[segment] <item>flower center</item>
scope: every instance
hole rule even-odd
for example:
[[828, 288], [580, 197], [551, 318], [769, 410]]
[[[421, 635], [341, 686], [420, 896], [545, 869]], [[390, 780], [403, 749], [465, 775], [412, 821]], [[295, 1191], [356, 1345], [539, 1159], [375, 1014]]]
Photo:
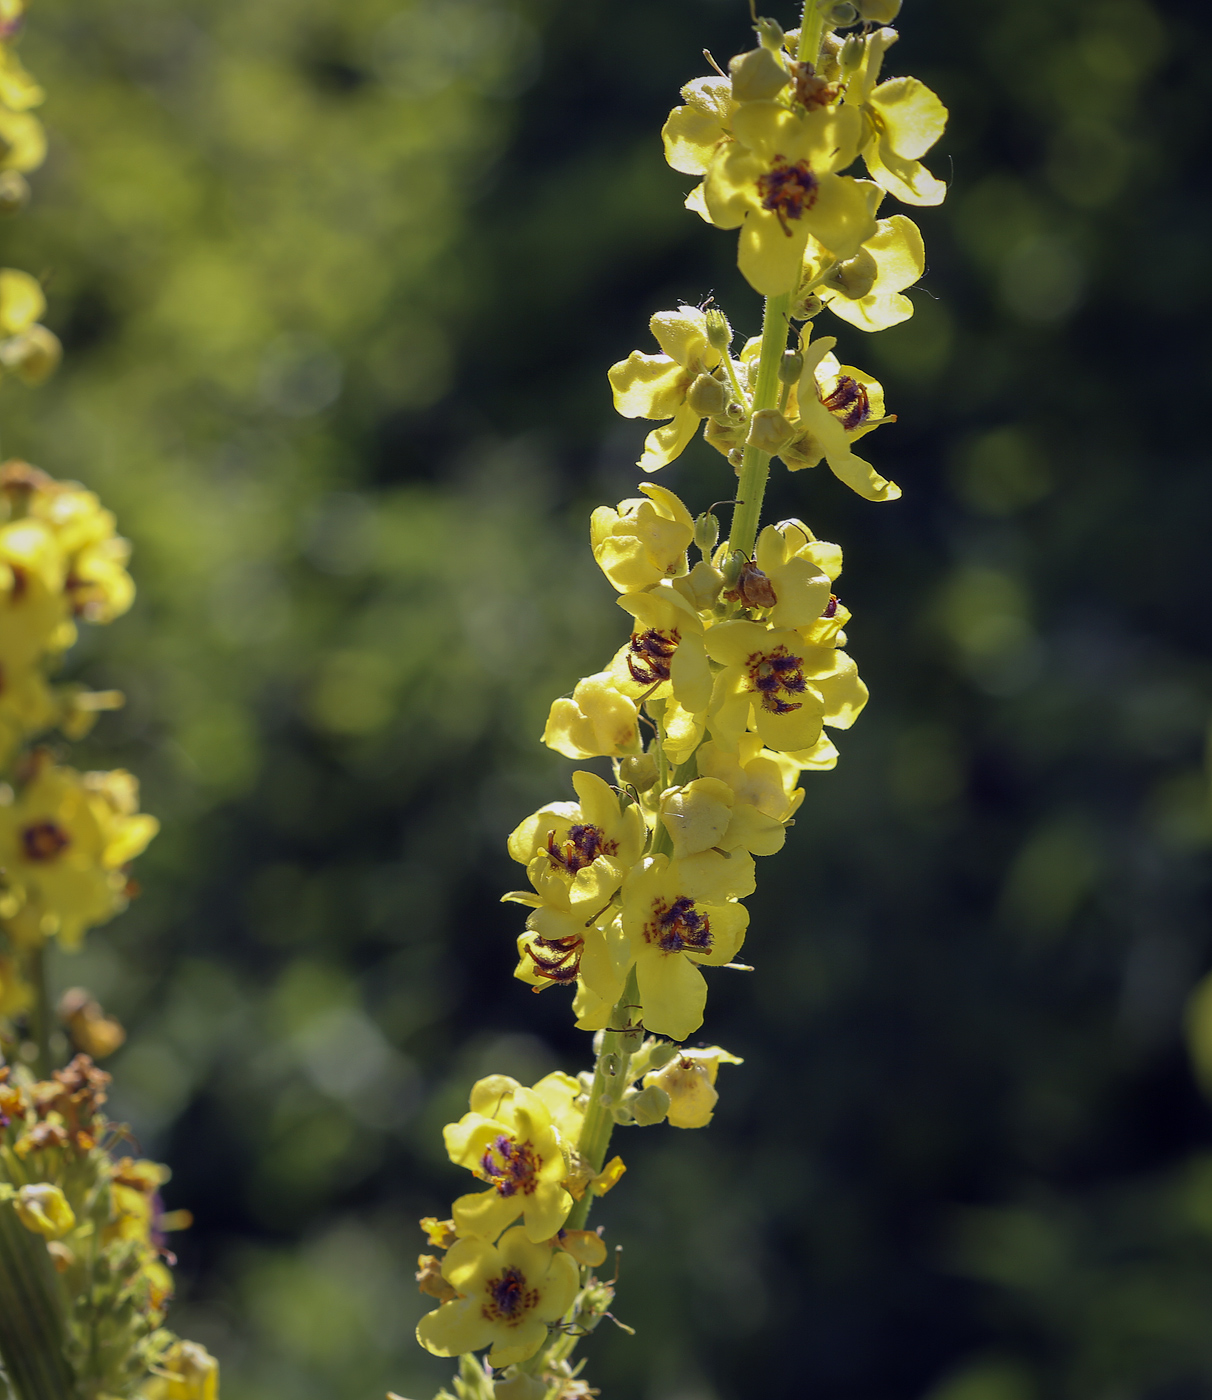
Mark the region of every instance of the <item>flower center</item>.
[[25, 827], [21, 834], [23, 848], [26, 858], [33, 861], [49, 861], [57, 857], [70, 843], [70, 838], [57, 823], [50, 820], [44, 820]]
[[870, 415], [869, 393], [863, 385], [850, 376], [842, 375], [828, 395], [823, 398], [823, 405], [838, 418], [847, 431], [852, 431], [862, 424]]
[[536, 1188], [538, 1171], [543, 1162], [528, 1142], [517, 1143], [502, 1133], [484, 1153], [480, 1163], [481, 1171], [501, 1196], [510, 1197], [520, 1190], [525, 1195], [532, 1194]]
[[771, 169], [760, 176], [757, 182], [762, 208], [775, 213], [785, 234], [791, 236], [791, 231], [786, 222], [788, 218], [798, 220], [815, 202], [820, 184], [805, 160], [790, 165], [782, 156], [776, 155]]
[[517, 1325], [529, 1310], [536, 1306], [539, 1300], [539, 1290], [526, 1288], [526, 1279], [520, 1270], [512, 1266], [504, 1269], [500, 1277], [489, 1281], [486, 1288], [487, 1300], [482, 1309], [483, 1316], [487, 1319]]
[[754, 653], [748, 659], [750, 688], [760, 696], [763, 708], [774, 714], [787, 714], [802, 707], [802, 701], [793, 701], [782, 697], [802, 694], [806, 689], [807, 683], [802, 672], [802, 658], [789, 654], [785, 646], [780, 646], [768, 653]]
[[653, 901], [652, 918], [644, 926], [644, 939], [667, 953], [690, 950], [710, 951], [712, 947], [709, 917], [697, 911], [693, 900], [681, 895], [670, 904], [660, 897]]
[[618, 849], [617, 842], [607, 838], [602, 830], [594, 825], [581, 824], [571, 826], [565, 841], [557, 846], [554, 832], [549, 833], [547, 841], [547, 852], [553, 865], [571, 875], [590, 864], [601, 855], [614, 855]]
[[627, 665], [633, 680], [642, 685], [655, 685], [670, 679], [670, 662], [680, 640], [680, 634], [676, 629], [666, 632], [650, 629], [642, 633], [633, 633], [630, 638]]

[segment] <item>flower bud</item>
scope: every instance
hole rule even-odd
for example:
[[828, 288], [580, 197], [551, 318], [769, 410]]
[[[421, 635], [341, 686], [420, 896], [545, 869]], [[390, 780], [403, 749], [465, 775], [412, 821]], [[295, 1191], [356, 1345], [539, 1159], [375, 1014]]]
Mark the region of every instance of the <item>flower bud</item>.
[[737, 587], [743, 567], [746, 562], [745, 555], [740, 551], [735, 551], [726, 557], [722, 567], [722, 571], [724, 587], [728, 590], [732, 590]]
[[824, 304], [820, 297], [814, 293], [810, 293], [800, 299], [793, 305], [790, 314], [793, 319], [800, 320], [809, 320], [816, 316], [823, 308]]
[[782, 413], [774, 409], [763, 409], [755, 412], [752, 416], [748, 435], [746, 440], [747, 444], [769, 455], [775, 455], [794, 438], [795, 431]]
[[839, 3], [829, 3], [828, 0], [823, 0], [819, 7], [825, 19], [826, 23], [835, 28], [845, 28], [856, 23], [858, 19], [858, 13], [854, 5], [847, 0], [839, 0]]
[[718, 542], [720, 533], [719, 520], [715, 515], [709, 512], [705, 512], [696, 518], [695, 527], [694, 543], [705, 557], [710, 555]]
[[782, 28], [776, 20], [769, 18], [762, 17], [757, 19], [755, 27], [761, 45], [776, 54], [783, 48], [786, 41], [786, 36]]
[[804, 358], [801, 352], [788, 350], [783, 354], [779, 367], [778, 376], [781, 383], [786, 384], [797, 384], [801, 378], [803, 370]]
[[733, 467], [738, 477], [743, 463], [743, 452], [737, 448], [733, 448], [728, 453], [728, 461]]
[[744, 102], [771, 99], [789, 82], [789, 75], [781, 62], [769, 49], [761, 47], [736, 56], [730, 61], [729, 68], [732, 79], [732, 95], [737, 102]]
[[658, 1085], [652, 1084], [628, 1098], [628, 1105], [636, 1123], [640, 1126], [649, 1126], [664, 1121], [670, 1108], [670, 1095]]
[[621, 783], [634, 787], [637, 792], [645, 792], [655, 785], [659, 775], [656, 761], [652, 754], [644, 753], [623, 758], [619, 764], [619, 775]]
[[868, 295], [872, 289], [878, 276], [878, 266], [872, 254], [866, 248], [860, 248], [859, 252], [849, 259], [836, 265], [824, 278], [824, 285], [839, 292], [848, 299], [858, 300]]
[[733, 340], [734, 334], [725, 314], [718, 307], [709, 307], [705, 313], [706, 338], [711, 346], [722, 353], [727, 351]]
[[18, 1190], [14, 1202], [14, 1209], [22, 1224], [31, 1232], [41, 1234], [48, 1239], [56, 1239], [68, 1233], [76, 1224], [75, 1215], [63, 1192], [59, 1186], [49, 1183], [37, 1183], [23, 1186]]
[[690, 409], [701, 417], [714, 417], [724, 413], [729, 406], [729, 394], [727, 386], [710, 374], [702, 373], [692, 382], [686, 394], [686, 403]]
[[30, 188], [23, 175], [14, 170], [0, 171], [0, 216], [7, 216], [17, 213], [28, 203], [30, 196]]
[[856, 0], [857, 8], [860, 15], [865, 22], [880, 25], [890, 24], [898, 15], [901, 7], [901, 0]]
[[843, 73], [851, 73], [858, 69], [862, 62], [866, 48], [865, 42], [862, 36], [858, 34], [851, 34], [845, 41], [840, 52], [839, 59], [840, 67]]

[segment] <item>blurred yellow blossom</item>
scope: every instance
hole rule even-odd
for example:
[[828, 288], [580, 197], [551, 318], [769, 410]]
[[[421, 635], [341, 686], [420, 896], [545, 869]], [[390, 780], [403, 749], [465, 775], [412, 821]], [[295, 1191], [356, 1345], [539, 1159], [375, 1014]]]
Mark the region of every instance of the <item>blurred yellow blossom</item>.
[[62, 1190], [58, 1185], [43, 1182], [24, 1185], [17, 1190], [13, 1203], [17, 1216], [27, 1229], [53, 1240], [60, 1239], [75, 1227], [76, 1217]]
[[16, 795], [0, 807], [0, 863], [6, 871], [10, 892], [20, 904], [3, 924], [18, 946], [31, 946], [54, 934], [69, 948], [77, 945], [89, 927], [105, 922], [128, 903], [128, 877], [122, 867], [143, 851], [158, 829], [156, 818], [138, 812], [138, 782], [126, 771], [81, 774], [72, 768], [53, 765], [37, 754], [31, 766], [35, 770]]

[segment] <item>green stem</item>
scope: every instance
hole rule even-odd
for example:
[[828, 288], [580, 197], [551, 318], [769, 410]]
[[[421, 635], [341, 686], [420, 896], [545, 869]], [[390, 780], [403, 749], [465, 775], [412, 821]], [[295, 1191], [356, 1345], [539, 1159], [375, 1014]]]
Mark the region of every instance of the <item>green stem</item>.
[[0, 1203], [0, 1358], [13, 1400], [72, 1400], [77, 1390], [64, 1351], [64, 1325], [52, 1264], [44, 1240], [26, 1229], [19, 1221], [10, 1202]]
[[[730, 554], [739, 551], [749, 557], [753, 552], [769, 471], [770, 455], [750, 445], [745, 445], [738, 485], [738, 504], [734, 510], [728, 548]], [[778, 372], [787, 343], [791, 292], [766, 299], [756, 384], [753, 401], [753, 411], [775, 408], [778, 397], [779, 383]]]
[[802, 17], [797, 55], [798, 62], [811, 62], [815, 67], [818, 61], [825, 28], [824, 18], [816, 0], [805, 0]]
[[[639, 1047], [643, 1037], [636, 972], [634, 966], [628, 976], [622, 995], [614, 1007], [599, 1051], [578, 1149], [587, 1166], [596, 1174], [604, 1167], [614, 1126], [613, 1109], [628, 1084], [627, 1071], [630, 1060]], [[566, 1223], [567, 1229], [583, 1229], [593, 1201], [592, 1191], [587, 1189], [581, 1199], [575, 1203]]]

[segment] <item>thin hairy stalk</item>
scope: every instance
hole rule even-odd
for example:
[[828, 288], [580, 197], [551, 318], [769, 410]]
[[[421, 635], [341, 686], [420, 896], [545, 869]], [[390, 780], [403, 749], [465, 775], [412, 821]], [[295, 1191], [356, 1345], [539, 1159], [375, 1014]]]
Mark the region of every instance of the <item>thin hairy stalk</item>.
[[53, 1020], [43, 945], [39, 945], [23, 954], [24, 974], [34, 993], [34, 1003], [29, 1012], [28, 1021], [30, 1040], [35, 1050], [35, 1056], [30, 1067], [38, 1079], [49, 1079], [51, 1072], [50, 1036]]
[[[744, 449], [728, 547], [729, 554], [739, 553], [752, 556], [769, 473], [770, 455], [748, 443]], [[776, 407], [779, 389], [778, 371], [786, 348], [791, 296], [791, 291], [766, 300], [753, 408], [755, 412]]]

